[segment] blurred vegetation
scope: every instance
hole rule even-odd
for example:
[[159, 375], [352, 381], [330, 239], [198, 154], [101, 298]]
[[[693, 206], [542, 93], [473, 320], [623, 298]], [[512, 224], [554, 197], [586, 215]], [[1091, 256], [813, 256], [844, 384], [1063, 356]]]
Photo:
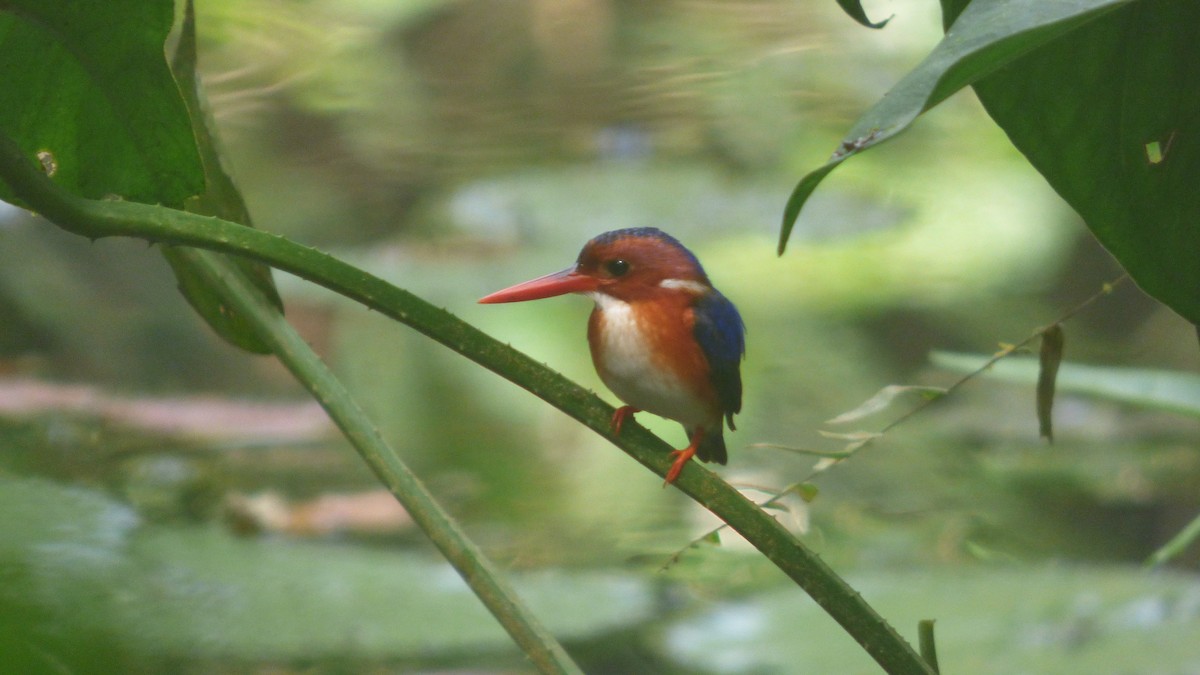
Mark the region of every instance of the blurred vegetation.
[[[855, 117], [919, 59], [941, 33], [932, 2], [886, 2], [895, 17], [881, 33], [859, 28], [832, 3], [753, 3], [552, 1], [206, 0], [198, 4], [201, 69], [231, 167], [259, 227], [325, 248], [448, 309], [601, 392], [582, 339], [588, 303], [577, 298], [491, 309], [472, 304], [486, 291], [566, 265], [589, 236], [618, 226], [659, 225], [689, 244], [749, 325], [745, 408], [724, 474], [734, 484], [778, 488], [808, 476], [814, 458], [750, 445], [824, 446], [822, 423], [892, 383], [948, 384], [956, 375], [928, 362], [931, 349], [988, 352], [1051, 321], [1121, 272], [968, 95], [954, 97], [900, 139], [841, 168], [807, 206], [785, 258], [774, 257], [779, 213], [796, 176], [823, 159]], [[136, 241], [87, 242], [14, 210], [0, 213], [0, 468], [6, 584], [0, 653], [20, 654], [25, 672], [261, 672], [270, 669], [416, 672], [469, 667], [485, 672], [519, 672], [522, 660], [474, 606], [433, 614], [466, 593], [409, 529], [279, 528], [238, 500], [270, 493], [289, 503], [374, 488], [373, 479], [331, 433], [250, 431], [236, 438], [152, 425], [66, 395], [55, 386], [89, 382], [91, 401], [172, 399], [166, 417], [191, 415], [197, 397], [298, 402], [302, 394], [277, 366], [222, 344], [179, 299], [169, 270]], [[1147, 574], [1139, 564], [1200, 512], [1196, 417], [1068, 390], [1056, 404], [1056, 444], [1039, 441], [1031, 386], [977, 381], [817, 478], [815, 502], [789, 502], [786, 516], [899, 627], [935, 617], [944, 672], [1191, 672], [1200, 660], [1192, 639], [1200, 616], [1195, 547], [1174, 560], [1171, 573]], [[523, 392], [407, 330], [282, 274], [278, 278], [290, 317], [365, 403], [383, 431], [493, 556], [528, 574], [536, 605], [589, 672], [790, 672], [789, 663], [826, 673], [862, 657], [848, 640], [810, 638], [833, 624], [733, 537], [692, 549], [665, 573], [657, 571], [674, 552], [715, 524], [601, 440]], [[1200, 363], [1192, 327], [1127, 284], [1067, 324], [1067, 359], [1112, 366], [1194, 372]], [[444, 577], [446, 597], [406, 585]], [[45, 406], [13, 382], [46, 384]], [[676, 424], [643, 421], [675, 444]], [[283, 421], [293, 429], [318, 414], [308, 410]], [[867, 661], [840, 672], [872, 672]]]

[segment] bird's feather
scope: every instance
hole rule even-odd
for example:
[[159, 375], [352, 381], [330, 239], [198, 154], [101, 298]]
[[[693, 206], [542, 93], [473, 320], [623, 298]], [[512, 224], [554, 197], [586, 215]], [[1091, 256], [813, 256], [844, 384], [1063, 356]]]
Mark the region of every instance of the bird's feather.
[[714, 462], [718, 464], [725, 465], [728, 460], [727, 450], [723, 436], [723, 430], [718, 426], [715, 430], [705, 433], [698, 446], [696, 455], [701, 461], [710, 462]]
[[744, 325], [740, 316], [733, 304], [714, 289], [697, 299], [694, 314], [693, 333], [708, 361], [710, 379], [717, 392], [721, 408], [731, 429], [735, 429], [732, 417], [734, 413], [740, 412], [742, 401], [742, 386], [739, 363], [745, 352]]

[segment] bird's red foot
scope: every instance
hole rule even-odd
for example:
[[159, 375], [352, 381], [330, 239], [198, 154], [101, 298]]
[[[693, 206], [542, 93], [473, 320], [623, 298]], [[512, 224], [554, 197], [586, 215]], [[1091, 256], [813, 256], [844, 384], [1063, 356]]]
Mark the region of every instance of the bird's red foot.
[[703, 436], [703, 431], [698, 431], [691, 437], [689, 446], [686, 448], [672, 451], [671, 456], [675, 460], [666, 475], [664, 486], [665, 487], [675, 481], [685, 465], [690, 461], [695, 454]]
[[664, 487], [674, 482], [686, 464], [695, 455], [695, 448], [689, 446], [688, 448], [672, 451], [671, 455], [675, 460], [665, 478]]
[[614, 435], [620, 435], [622, 427], [626, 419], [632, 416], [641, 410], [627, 405], [616, 409], [612, 417], [610, 424]]

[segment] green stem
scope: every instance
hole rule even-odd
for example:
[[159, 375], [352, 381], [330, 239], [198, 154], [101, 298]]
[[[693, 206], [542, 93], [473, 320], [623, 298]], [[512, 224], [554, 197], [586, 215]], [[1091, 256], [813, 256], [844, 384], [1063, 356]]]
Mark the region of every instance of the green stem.
[[[10, 139], [0, 136], [0, 175], [27, 204], [64, 229], [86, 237], [126, 236], [179, 245], [188, 245], [246, 256], [289, 272], [344, 295], [405, 324], [526, 389], [613, 442], [634, 459], [662, 477], [670, 466], [669, 446], [637, 424], [627, 425], [619, 439], [608, 428], [613, 409], [595, 396], [554, 371], [415, 296], [361, 270], [314, 249], [300, 246], [281, 237], [217, 219], [142, 204], [86, 200], [66, 192], [44, 176]], [[688, 465], [674, 485], [726, 522], [797, 583], [847, 631], [888, 673], [933, 675], [928, 665], [859, 595], [777, 521], [697, 462]]]
[[935, 673], [940, 672], [937, 655], [935, 641], [934, 620], [926, 619], [918, 621], [918, 641], [921, 656], [930, 666]]
[[1200, 515], [1198, 515], [1169, 541], [1151, 555], [1146, 562], [1146, 566], [1159, 566], [1164, 564], [1187, 549], [1193, 543], [1200, 538]]
[[386, 487], [391, 491], [542, 673], [582, 673], [554, 638], [523, 605], [516, 594], [482, 552], [474, 545], [381, 436], [370, 420], [337, 379], [271, 302], [241, 274], [227, 258], [208, 251], [182, 247], [178, 253], [232, 309], [244, 317], [258, 336], [318, 401]]

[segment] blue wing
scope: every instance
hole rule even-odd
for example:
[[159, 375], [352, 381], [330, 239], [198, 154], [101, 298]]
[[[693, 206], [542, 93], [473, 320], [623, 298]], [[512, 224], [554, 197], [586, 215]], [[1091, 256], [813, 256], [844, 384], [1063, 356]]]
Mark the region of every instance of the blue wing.
[[694, 320], [693, 333], [709, 363], [711, 380], [717, 392], [720, 404], [730, 428], [734, 430], [733, 415], [741, 410], [742, 398], [742, 384], [740, 374], [740, 362], [745, 352], [745, 328], [739, 313], [731, 302], [714, 289], [699, 298], [694, 308]]

